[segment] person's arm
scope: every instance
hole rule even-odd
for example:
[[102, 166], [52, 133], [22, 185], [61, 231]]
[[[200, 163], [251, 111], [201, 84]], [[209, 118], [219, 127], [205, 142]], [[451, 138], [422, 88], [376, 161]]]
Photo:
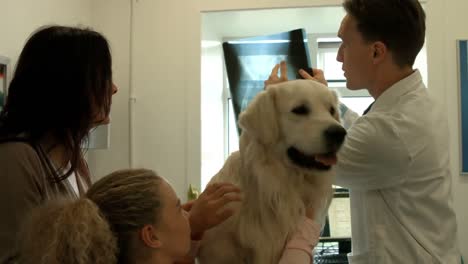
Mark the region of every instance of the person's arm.
[[[316, 223], [312, 220], [308, 218], [304, 218], [299, 227], [298, 230], [287, 243], [282, 255], [279, 264], [310, 264], [312, 261], [312, 252], [315, 246], [318, 242], [320, 234], [320, 225]], [[200, 241], [196, 241], [192, 240], [191, 248], [189, 256], [179, 261], [175, 264], [195, 264], [195, 257], [198, 251]]]
[[222, 223], [235, 213], [233, 210], [226, 207], [227, 204], [232, 202], [241, 201], [241, 196], [239, 187], [238, 187], [233, 184], [220, 182], [218, 183], [209, 184], [207, 187], [197, 199], [183, 206], [189, 213], [189, 220], [192, 233], [192, 240], [201, 240], [204, 232], [209, 229]]
[[403, 174], [410, 164], [411, 158], [404, 143], [402, 141], [396, 128], [392, 126], [391, 116], [364, 116], [354, 123], [348, 131], [346, 139], [338, 154], [338, 162], [335, 167], [336, 171], [336, 184], [342, 187], [359, 190], [368, 190], [384, 188], [398, 185], [403, 179]]
[[[189, 211], [189, 221], [191, 229], [191, 238], [192, 242], [189, 254], [183, 259], [177, 261], [177, 264], [187, 264], [194, 263], [196, 257], [198, 253], [199, 245], [205, 231], [222, 223], [235, 213], [233, 210], [225, 207], [228, 203], [239, 201], [242, 199], [239, 188], [233, 184], [227, 183], [215, 183], [208, 185], [204, 192], [195, 200], [187, 203], [183, 205], [184, 210]], [[220, 209], [225, 208], [224, 211]]]
[[308, 264], [312, 263], [313, 258], [312, 254], [313, 250], [317, 244], [319, 239], [320, 233], [320, 225], [314, 221], [308, 218], [304, 218], [303, 222], [299, 226], [298, 230], [287, 243], [284, 250], [280, 260], [278, 264]]
[[0, 170], [1, 174], [0, 195], [0, 212], [2, 212], [2, 217], [0, 217], [0, 263], [8, 263], [7, 260], [13, 257], [17, 254], [15, 247], [16, 240], [20, 225], [26, 216], [37, 206], [41, 203], [43, 197], [40, 184], [37, 180], [43, 172], [40, 166], [40, 162], [38, 157], [33, 149], [27, 145], [22, 143], [5, 143], [0, 145]]

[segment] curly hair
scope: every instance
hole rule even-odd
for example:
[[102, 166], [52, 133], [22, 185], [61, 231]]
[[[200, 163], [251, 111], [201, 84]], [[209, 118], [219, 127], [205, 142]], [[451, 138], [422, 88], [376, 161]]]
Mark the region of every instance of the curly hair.
[[99, 264], [130, 263], [134, 256], [134, 249], [130, 246], [131, 236], [139, 229], [148, 224], [157, 224], [161, 215], [162, 203], [159, 191], [161, 179], [154, 171], [143, 169], [129, 169], [114, 172], [96, 182], [88, 191], [85, 197], [75, 201], [67, 200], [60, 200], [52, 201], [34, 210], [31, 216], [24, 225], [20, 235], [20, 263], [29, 264], [57, 264], [61, 263], [76, 264], [94, 263]]
[[99, 264], [107, 264], [116, 263], [117, 247], [116, 239], [112, 232], [108, 222], [105, 219], [94, 202], [86, 198], [83, 198], [76, 201], [64, 200], [53, 201], [33, 211], [32, 215], [22, 231], [20, 242], [21, 246], [20, 263], [29, 264], [29, 263], [44, 264], [61, 264], [65, 263], [74, 264], [94, 263]]

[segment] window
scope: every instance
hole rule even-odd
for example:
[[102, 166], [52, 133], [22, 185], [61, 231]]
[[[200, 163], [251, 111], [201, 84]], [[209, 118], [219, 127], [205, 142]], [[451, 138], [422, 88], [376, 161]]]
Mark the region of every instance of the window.
[[227, 124], [227, 146], [226, 157], [227, 157], [232, 153], [239, 150], [239, 136], [236, 124], [235, 115], [233, 105], [230, 96], [226, 99], [227, 105], [227, 109], [228, 107], [227, 116], [228, 119]]
[[332, 37], [334, 38], [319, 37], [314, 39], [316, 40], [311, 44], [316, 47], [317, 61], [316, 66], [324, 71], [325, 77], [328, 81], [331, 87], [345, 87], [346, 80], [343, 71], [340, 69], [342, 68], [341, 63], [336, 60], [337, 54], [341, 42], [338, 38]]

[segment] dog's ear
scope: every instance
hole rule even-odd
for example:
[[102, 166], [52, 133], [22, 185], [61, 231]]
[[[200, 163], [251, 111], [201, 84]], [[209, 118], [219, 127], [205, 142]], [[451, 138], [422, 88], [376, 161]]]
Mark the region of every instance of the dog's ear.
[[242, 130], [242, 133], [247, 133], [253, 137], [257, 141], [264, 145], [270, 145], [277, 141], [279, 136], [279, 131], [274, 97], [275, 95], [274, 88], [270, 86], [270, 88], [258, 94], [247, 107], [245, 111], [240, 114], [239, 121], [239, 125]]
[[335, 89], [330, 89], [331, 94], [332, 92], [333, 101], [334, 99], [334, 104], [337, 105], [339, 104], [339, 99], [340, 95], [339, 95], [338, 91], [334, 90]]
[[342, 117], [342, 113], [341, 104], [339, 100], [340, 95], [339, 94], [336, 90], [332, 89], [330, 89], [331, 95], [332, 93], [333, 103], [336, 110], [337, 108], [337, 113], [335, 114], [335, 118], [339, 121], [340, 121]]

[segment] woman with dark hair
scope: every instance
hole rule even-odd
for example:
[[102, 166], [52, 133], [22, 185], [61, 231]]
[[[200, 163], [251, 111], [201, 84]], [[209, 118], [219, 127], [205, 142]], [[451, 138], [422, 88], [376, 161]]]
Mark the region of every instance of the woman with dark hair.
[[82, 147], [86, 142], [90, 130], [98, 125], [109, 123], [109, 114], [112, 95], [118, 91], [112, 81], [111, 56], [108, 43], [104, 36], [92, 30], [71, 27], [49, 26], [40, 29], [30, 37], [20, 55], [13, 78], [9, 87], [5, 106], [0, 114], [0, 168], [2, 184], [0, 186], [0, 211], [3, 215], [0, 219], [0, 264], [15, 258], [15, 250], [13, 246], [20, 222], [31, 209], [58, 196], [76, 198], [85, 193], [91, 182], [88, 168], [84, 159]]

